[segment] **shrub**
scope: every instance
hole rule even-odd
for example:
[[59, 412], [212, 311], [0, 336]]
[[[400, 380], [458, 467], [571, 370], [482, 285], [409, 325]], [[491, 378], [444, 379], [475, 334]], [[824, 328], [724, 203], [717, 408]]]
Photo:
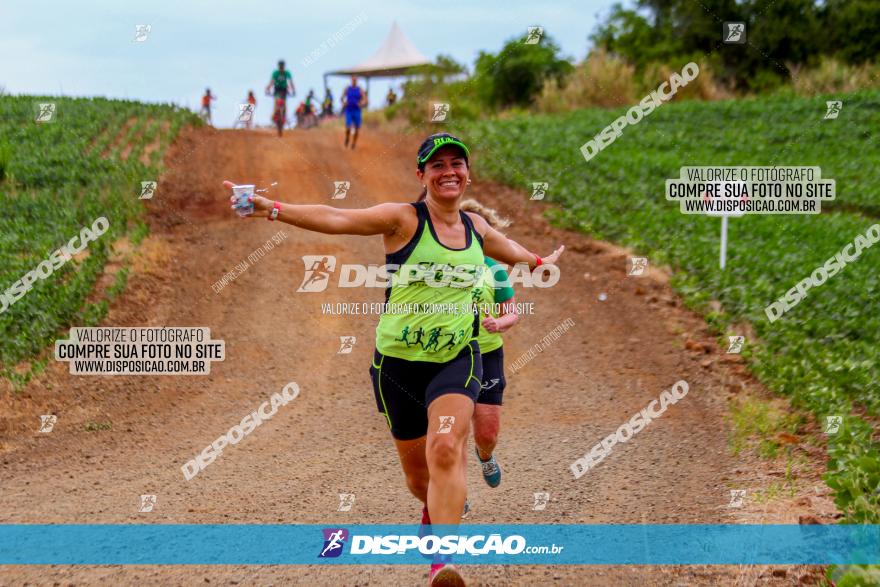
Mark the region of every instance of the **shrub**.
[[635, 77], [635, 67], [618, 58], [610, 56], [603, 48], [590, 53], [586, 59], [576, 66], [573, 72], [564, 80], [549, 79], [536, 99], [536, 108], [542, 112], [560, 112], [593, 106], [612, 107], [630, 104], [636, 100]]
[[880, 66], [868, 63], [860, 65], [849, 65], [830, 57], [823, 57], [816, 67], [810, 68], [788, 65], [791, 71], [792, 87], [797, 94], [808, 96], [813, 96], [831, 93], [850, 92], [862, 89], [873, 89], [880, 88]]

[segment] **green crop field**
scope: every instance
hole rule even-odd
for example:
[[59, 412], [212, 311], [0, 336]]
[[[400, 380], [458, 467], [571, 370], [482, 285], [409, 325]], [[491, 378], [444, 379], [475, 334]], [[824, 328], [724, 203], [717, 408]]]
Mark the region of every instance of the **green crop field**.
[[[143, 204], [138, 198], [142, 181], [158, 180], [163, 154], [182, 126], [197, 121], [194, 115], [177, 107], [100, 99], [77, 99], [23, 96], [1, 96], [0, 101], [0, 294], [9, 288], [99, 217], [106, 217], [110, 226], [106, 233], [90, 243], [85, 252], [60, 266], [46, 278], [35, 280], [31, 289], [0, 312], [0, 374], [13, 379], [23, 376], [14, 367], [25, 360], [34, 358], [55, 338], [60, 329], [73, 323], [93, 324], [106, 312], [108, 299], [123, 289], [126, 269], [119, 272], [103, 299], [87, 301], [109, 258], [115, 241], [125, 235], [142, 239], [146, 226], [141, 219]], [[39, 102], [57, 104], [51, 122], [36, 122]]]
[[[557, 204], [556, 221], [599, 238], [627, 245], [656, 265], [669, 265], [675, 270], [674, 287], [718, 329], [719, 335], [737, 334], [732, 324], [749, 321], [759, 340], [746, 342], [750, 368], [770, 388], [791, 398], [794, 405], [812, 411], [823, 423], [826, 415], [846, 415], [841, 433], [829, 437], [831, 461], [828, 482], [836, 491], [838, 505], [851, 521], [880, 521], [880, 451], [871, 438], [880, 410], [880, 246], [865, 249], [860, 257], [819, 287], [810, 290], [800, 303], [772, 324], [763, 310], [880, 219], [880, 93], [872, 91], [815, 98], [784, 96], [734, 101], [669, 103], [661, 106], [587, 162], [579, 148], [626, 111], [593, 109], [552, 116], [526, 116], [466, 123], [457, 128], [474, 147], [475, 172], [530, 191], [532, 182], [548, 181], [547, 199]], [[680, 214], [678, 203], [665, 200], [664, 180], [678, 177], [681, 166], [748, 166], [821, 166], [822, 177], [836, 180], [836, 201], [823, 203], [821, 215], [750, 215], [730, 220], [727, 268], [722, 272], [718, 266], [719, 218]], [[827, 99], [844, 101], [839, 118], [824, 120]], [[724, 310], [713, 311], [708, 301], [719, 300]]]

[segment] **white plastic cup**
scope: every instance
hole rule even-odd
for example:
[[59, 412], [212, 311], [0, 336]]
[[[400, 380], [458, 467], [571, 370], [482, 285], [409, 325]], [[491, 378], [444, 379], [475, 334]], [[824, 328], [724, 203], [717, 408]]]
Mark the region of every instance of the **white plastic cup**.
[[242, 217], [251, 215], [254, 211], [254, 206], [253, 202], [248, 202], [248, 198], [253, 196], [255, 186], [251, 184], [252, 185], [237, 185], [232, 188], [235, 201], [235, 209], [237, 214]]

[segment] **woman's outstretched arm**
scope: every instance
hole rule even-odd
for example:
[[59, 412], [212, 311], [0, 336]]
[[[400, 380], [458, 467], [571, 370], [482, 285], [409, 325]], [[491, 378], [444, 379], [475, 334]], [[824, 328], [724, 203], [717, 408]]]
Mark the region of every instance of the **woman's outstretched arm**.
[[[277, 203], [279, 210], [277, 220], [307, 230], [328, 234], [344, 234], [365, 236], [394, 233], [400, 226], [406, 204], [386, 203], [362, 209], [343, 209], [325, 205], [301, 204]], [[250, 216], [265, 218], [275, 206], [276, 202], [255, 194], [252, 200], [255, 212]], [[230, 188], [235, 185], [227, 180], [224, 185]]]
[[474, 222], [475, 229], [483, 235], [483, 250], [485, 255], [512, 266], [518, 263], [528, 263], [529, 268], [533, 268], [540, 264], [555, 264], [559, 257], [565, 250], [564, 244], [545, 257], [540, 257], [506, 236], [491, 227], [486, 220], [476, 213], [466, 213]]

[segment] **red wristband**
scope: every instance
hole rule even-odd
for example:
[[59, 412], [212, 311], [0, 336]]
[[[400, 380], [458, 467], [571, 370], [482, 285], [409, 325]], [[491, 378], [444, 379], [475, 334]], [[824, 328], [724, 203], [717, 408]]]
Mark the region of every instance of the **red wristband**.
[[536, 267], [541, 266], [543, 263], [542, 259], [537, 255], [535, 253], [536, 263]]
[[279, 201], [273, 202], [273, 207], [268, 216], [267, 215], [267, 220], [274, 221], [278, 216], [281, 209], [281, 205]]

